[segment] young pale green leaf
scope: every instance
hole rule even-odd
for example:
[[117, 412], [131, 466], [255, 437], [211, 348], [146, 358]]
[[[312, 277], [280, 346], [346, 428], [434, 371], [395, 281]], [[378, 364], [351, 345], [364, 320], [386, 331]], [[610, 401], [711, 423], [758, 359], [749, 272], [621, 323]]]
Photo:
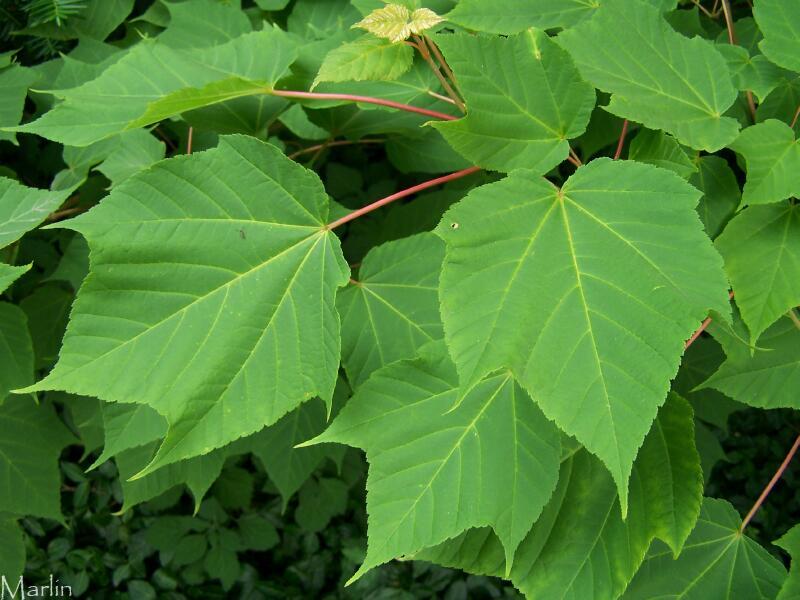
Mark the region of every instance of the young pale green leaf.
[[[673, 395], [662, 408], [652, 430], [645, 440], [633, 471], [629, 514], [626, 520], [621, 519], [618, 496], [613, 481], [600, 461], [581, 448], [564, 458], [557, 487], [551, 500], [518, 549], [510, 574], [511, 582], [529, 598], [618, 598], [640, 566], [653, 539], [657, 537], [668, 543], [675, 554], [680, 552], [699, 515], [702, 496], [702, 476], [698, 454], [692, 442], [692, 410], [684, 399]], [[477, 573], [504, 576], [504, 559], [499, 540], [487, 529], [473, 529], [456, 539], [418, 554], [413, 558], [427, 560]]]
[[[728, 145], [737, 135], [739, 124], [734, 118], [722, 116], [737, 98], [726, 61], [710, 42], [699, 38], [687, 39], [673, 30], [656, 9], [640, 0], [606, 0], [591, 19], [561, 33], [557, 39], [569, 52], [585, 78], [601, 90], [612, 93], [610, 104], [605, 108], [611, 113], [643, 124], [652, 129], [662, 129], [690, 147], [711, 152]], [[626, 31], [626, 36], [608, 35], [612, 31]]]
[[360, 81], [365, 80], [394, 80], [408, 71], [413, 63], [414, 53], [412, 47], [404, 43], [393, 43], [371, 35], [366, 35], [354, 41], [347, 43], [333, 50], [327, 54], [313, 83], [312, 88], [322, 82]]
[[786, 551], [791, 557], [791, 564], [788, 576], [776, 599], [777, 600], [796, 600], [800, 595], [800, 559], [800, 526], [796, 525], [779, 539], [772, 542]]
[[141, 127], [193, 109], [249, 95], [266, 93], [282, 75], [286, 73], [296, 54], [293, 41], [280, 30], [268, 28], [262, 31], [247, 34], [221, 45], [198, 49], [174, 49], [156, 41], [145, 40], [136, 45], [122, 58], [103, 72], [99, 77], [77, 88], [58, 91], [56, 95], [64, 101], [37, 120], [15, 129], [39, 135], [69, 145], [84, 146], [131, 128]]
[[800, 408], [800, 400], [796, 391], [800, 388], [800, 327], [789, 317], [780, 319], [759, 337], [756, 347], [751, 350], [743, 340], [747, 335], [746, 329], [740, 321], [736, 321], [734, 332], [728, 332], [721, 328], [713, 328], [714, 335], [723, 346], [727, 358], [720, 368], [702, 386], [713, 388], [740, 402], [759, 408]]
[[10, 391], [32, 384], [34, 380], [34, 353], [26, 315], [18, 306], [4, 302], [0, 302], [0, 407]]
[[[545, 29], [570, 27], [593, 15], [605, 0], [504, 0], [501, 5], [491, 0], [460, 0], [454, 9], [445, 16], [448, 21], [469, 29], [498, 34], [515, 34], [532, 27]], [[664, 10], [674, 9], [675, 0], [645, 0], [651, 4]]]
[[750, 332], [750, 341], [754, 345], [762, 332], [793, 307], [800, 305], [800, 206], [789, 203], [761, 206], [752, 206], [740, 213], [729, 223], [720, 237], [716, 241], [716, 246], [725, 261], [725, 269], [736, 295], [736, 302], [742, 317]]
[[60, 475], [58, 467], [58, 459], [64, 447], [74, 442], [74, 438], [58, 417], [51, 404], [47, 403], [36, 404], [33, 398], [24, 396], [9, 396], [0, 406], [0, 430], [3, 434], [0, 438], [0, 513], [7, 513], [49, 518], [62, 521], [60, 506]]
[[753, 7], [753, 15], [764, 37], [759, 46], [765, 56], [778, 65], [796, 72], [800, 72], [800, 7], [796, 3], [783, 0], [756, 0]]
[[458, 396], [458, 377], [442, 341], [427, 345], [418, 359], [397, 362], [377, 371], [362, 385], [328, 429], [313, 442], [335, 441], [365, 449], [370, 465], [367, 502], [369, 521], [367, 556], [353, 580], [382, 563], [445, 541], [472, 527], [490, 526], [497, 533], [509, 564], [517, 548], [540, 513], [556, 485], [560, 453], [559, 432], [507, 372], [494, 375], [476, 384], [456, 409], [450, 410]]
[[367, 31], [377, 37], [387, 39], [391, 42], [395, 43], [404, 41], [413, 34], [420, 34], [443, 21], [444, 19], [428, 8], [419, 8], [413, 11], [403, 4], [388, 3], [383, 7], [375, 10], [353, 26]]
[[[0, 127], [15, 126], [19, 123], [22, 116], [25, 99], [29, 88], [38, 78], [34, 70], [15, 65], [0, 71]], [[11, 141], [16, 143], [16, 136], [13, 132], [0, 131], [0, 141]]]
[[697, 209], [707, 234], [713, 239], [720, 234], [729, 220], [735, 213], [741, 201], [741, 192], [734, 172], [725, 160], [717, 156], [702, 156], [696, 159], [697, 172], [691, 175], [688, 181], [703, 193]]
[[684, 178], [688, 178], [697, 171], [697, 165], [690, 159], [688, 154], [677, 142], [674, 138], [661, 131], [654, 131], [646, 129], [642, 129], [631, 142], [628, 158], [671, 170]]
[[18, 266], [14, 266], [3, 263], [0, 263], [0, 293], [4, 292], [10, 285], [30, 269], [33, 263], [26, 265]]
[[741, 520], [733, 507], [725, 501], [706, 497], [697, 523], [679, 557], [675, 560], [669, 549], [660, 544], [652, 548], [647, 559], [623, 596], [623, 600], [651, 600], [655, 598], [684, 598], [688, 600], [700, 600], [715, 598], [728, 600], [741, 599], [758, 599], [763, 600], [775, 598], [786, 577], [784, 566], [760, 545], [739, 531]]
[[503, 171], [523, 168], [545, 173], [564, 160], [569, 152], [568, 139], [576, 137], [584, 132], [594, 106], [595, 96], [592, 86], [582, 80], [567, 54], [541, 30], [531, 30], [508, 38], [463, 35], [438, 35], [436, 39], [455, 74], [467, 105], [467, 117], [454, 121], [433, 123], [450, 145], [467, 159], [485, 168]]
[[628, 479], [633, 461], [678, 368], [686, 340], [711, 309], [729, 314], [727, 283], [720, 258], [703, 231], [695, 209], [700, 193], [674, 173], [641, 163], [598, 159], [578, 169], [559, 190], [545, 179], [520, 171], [499, 182], [477, 188], [445, 214], [437, 230], [448, 246], [440, 284], [441, 311], [448, 345], [466, 389], [497, 368], [509, 368], [550, 418], [608, 465], [621, 493], [623, 513], [626, 509]]
[[339, 319], [334, 306], [335, 289], [346, 284], [349, 272], [335, 236], [326, 229], [328, 200], [318, 177], [285, 157], [277, 148], [245, 136], [228, 136], [213, 150], [163, 161], [123, 182], [98, 207], [64, 224], [86, 236], [92, 251], [91, 275], [79, 291], [57, 366], [35, 389], [60, 389], [113, 402], [146, 404], [167, 418], [169, 432], [148, 470], [210, 451], [273, 423], [309, 398], [319, 396], [330, 403], [339, 364]]
[[156, 442], [123, 451], [117, 455], [115, 460], [119, 473], [124, 501], [120, 513], [126, 512], [134, 506], [157, 497], [177, 485], [185, 484], [192, 494], [196, 513], [199, 508], [203, 498], [220, 474], [226, 457], [225, 449], [218, 449], [206, 454], [170, 464], [143, 477], [135, 478], [136, 474], [146, 467], [153, 457], [158, 445]]
[[27, 187], [14, 180], [4, 177], [0, 177], [0, 249], [20, 239], [24, 234], [40, 225], [66, 198], [69, 192], [68, 190], [56, 192]]
[[359, 270], [359, 281], [354, 281], [337, 296], [337, 306], [342, 319], [342, 361], [350, 383], [355, 388], [361, 385], [371, 373], [390, 363], [402, 359], [413, 358], [421, 346], [443, 337], [438, 298], [439, 274], [444, 256], [444, 243], [432, 233], [425, 233], [384, 244], [370, 251], [365, 258]]
[[744, 129], [735, 141], [731, 144], [731, 148], [744, 157], [747, 167], [747, 177], [743, 191], [742, 204], [751, 205], [778, 202], [787, 198], [800, 195], [800, 147], [792, 129], [786, 123], [773, 119], [769, 119], [763, 122]]

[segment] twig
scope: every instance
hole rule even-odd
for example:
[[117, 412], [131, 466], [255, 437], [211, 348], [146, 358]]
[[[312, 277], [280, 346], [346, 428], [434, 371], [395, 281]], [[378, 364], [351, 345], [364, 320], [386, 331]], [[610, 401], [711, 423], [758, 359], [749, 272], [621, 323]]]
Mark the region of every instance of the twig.
[[579, 167], [583, 164], [581, 160], [574, 150], [570, 147], [569, 150], [569, 154], [572, 158], [572, 163]]
[[790, 128], [794, 129], [794, 128], [797, 123], [800, 116], [800, 105], [799, 105], [795, 113], [790, 125]]
[[480, 167], [471, 167], [421, 183], [381, 199], [366, 206], [352, 212], [337, 220], [330, 223], [326, 226], [326, 230], [331, 230], [397, 200], [414, 194], [434, 186], [458, 179], [479, 171]]
[[383, 143], [385, 140], [381, 138], [368, 138], [370, 139], [350, 140], [342, 140], [332, 141], [326, 144], [317, 144], [294, 152], [288, 155], [288, 158], [293, 159], [304, 154], [315, 152], [318, 150], [323, 149], [327, 147], [344, 146], [360, 144], [364, 144]]
[[[729, 41], [731, 45], [736, 45], [738, 44], [729, 0], [721, 0], [722, 8], [724, 14]], [[756, 108], [753, 96], [751, 90], [746, 90], [746, 96], [748, 107], [750, 111], [753, 122], [756, 122]]]
[[700, 0], [692, 0], [695, 6], [699, 9], [710, 18], [715, 18], [715, 17], [709, 10], [702, 6]]
[[458, 83], [454, 74], [440, 50], [436, 44], [426, 36], [423, 36], [431, 50], [454, 87], [458, 88]]
[[455, 105], [455, 101], [451, 98], [437, 93], [427, 89], [426, 93], [431, 96], [442, 101]]
[[798, 329], [800, 329], [800, 319], [796, 314], [794, 310], [794, 308], [790, 308], [789, 312], [788, 310], [788, 315]]
[[624, 119], [621, 131], [614, 156], [614, 160], [618, 160], [620, 158], [624, 144], [628, 129], [629, 123], [627, 119]]
[[83, 212], [89, 208], [85, 207], [77, 206], [79, 207], [66, 208], [52, 213], [44, 220], [47, 222], [52, 222], [57, 221], [70, 216]]
[[[712, 321], [712, 317], [707, 317], [701, 324], [700, 326], [685, 343], [685, 349], [688, 349], [705, 330], [709, 326]], [[732, 290], [729, 294], [729, 300], [734, 298], [734, 293]]]
[[459, 96], [442, 73], [439, 67], [432, 56], [428, 42], [424, 36], [415, 36], [417, 44], [417, 48], [423, 58], [429, 66], [441, 84], [445, 91], [462, 113], [466, 112], [465, 107]]
[[795, 454], [800, 446], [800, 435], [799, 435], [786, 455], [783, 461], [750, 510], [743, 520], [739, 530], [742, 533], [761, 506], [778, 481], [786, 470]]
[[192, 125], [188, 128], [187, 145], [187, 149], [186, 154], [191, 156], [192, 152], [193, 130], [193, 129]]
[[443, 120], [457, 120], [459, 117], [439, 112], [379, 98], [349, 94], [329, 93], [310, 92], [287, 90], [272, 90], [267, 93], [277, 96], [289, 98], [316, 100], [338, 100], [373, 104], [419, 114]]

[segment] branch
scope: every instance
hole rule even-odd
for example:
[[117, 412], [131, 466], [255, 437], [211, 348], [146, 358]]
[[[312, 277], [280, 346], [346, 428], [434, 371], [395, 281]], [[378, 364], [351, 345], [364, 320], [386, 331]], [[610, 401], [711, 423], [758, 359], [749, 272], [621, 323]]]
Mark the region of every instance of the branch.
[[742, 533], [761, 506], [778, 481], [786, 470], [795, 454], [800, 446], [800, 435], [795, 439], [794, 443], [786, 455], [783, 461], [771, 479], [765, 487], [756, 501], [742, 522], [738, 532]]
[[419, 114], [442, 120], [457, 120], [459, 117], [410, 105], [374, 97], [347, 94], [310, 92], [286, 90], [272, 90], [267, 93], [277, 96], [289, 98], [316, 100], [338, 100], [373, 104]]
[[[688, 349], [701, 334], [705, 331], [712, 321], [712, 317], [707, 317], [700, 326], [685, 343], [685, 349]], [[729, 299], [733, 299], [734, 293], [732, 290], [729, 294]]]
[[[737, 45], [737, 38], [735, 32], [734, 24], [729, 0], [722, 0], [722, 7], [725, 19], [728, 35], [729, 43], [732, 45]], [[756, 108], [752, 93], [750, 90], [746, 90], [746, 96], [748, 105], [754, 124], [756, 121]]]
[[416, 47], [439, 81], [445, 91], [462, 113], [466, 112], [465, 106], [458, 95], [450, 84], [446, 77], [442, 73], [439, 67], [433, 58], [430, 49], [429, 42], [425, 36], [416, 36], [417, 43]]
[[369, 139], [351, 140], [342, 140], [332, 141], [326, 144], [319, 144], [298, 150], [288, 155], [288, 158], [293, 159], [304, 154], [314, 152], [321, 149], [338, 146], [344, 146], [360, 144], [373, 144], [382, 143], [386, 140], [375, 138], [367, 138]]
[[800, 105], [799, 105], [795, 113], [790, 126], [793, 130], [797, 123], [800, 116]]
[[481, 170], [479, 167], [472, 167], [433, 179], [432, 179], [395, 193], [354, 211], [343, 217], [326, 225], [326, 230], [331, 230], [397, 200], [411, 195], [434, 186], [461, 178]]

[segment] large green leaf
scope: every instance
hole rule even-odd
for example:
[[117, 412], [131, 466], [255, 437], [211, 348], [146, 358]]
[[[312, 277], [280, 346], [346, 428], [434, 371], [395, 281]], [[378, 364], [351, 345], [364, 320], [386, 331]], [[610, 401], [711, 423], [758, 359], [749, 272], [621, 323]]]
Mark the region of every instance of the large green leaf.
[[86, 236], [92, 250], [91, 274], [78, 294], [57, 366], [35, 389], [59, 389], [114, 402], [147, 404], [166, 417], [170, 429], [149, 470], [217, 448], [271, 424], [309, 398], [319, 396], [329, 403], [336, 380], [340, 350], [339, 319], [334, 306], [335, 289], [348, 281], [348, 271], [335, 236], [325, 228], [329, 203], [318, 177], [285, 157], [277, 148], [249, 137], [222, 137], [219, 148], [158, 163], [120, 184], [98, 207], [64, 224]]
[[770, 92], [780, 84], [784, 76], [784, 71], [771, 62], [761, 54], [751, 56], [747, 49], [740, 46], [735, 46], [728, 44], [717, 44], [717, 49], [725, 58], [730, 69], [733, 82], [737, 89], [743, 91], [749, 90], [754, 93], [759, 102], [763, 102]]
[[7, 513], [49, 518], [61, 521], [60, 498], [60, 475], [58, 465], [58, 458], [63, 448], [75, 440], [58, 417], [50, 403], [36, 404], [33, 398], [26, 396], [10, 396], [0, 407], [0, 464], [0, 513]]
[[759, 46], [763, 53], [773, 62], [786, 68], [800, 73], [800, 7], [796, 3], [783, 0], [756, 0], [753, 7], [753, 14], [764, 37]]
[[700, 193], [674, 173], [645, 164], [598, 159], [579, 169], [559, 190], [545, 179], [520, 171], [499, 182], [477, 188], [445, 214], [437, 230], [448, 246], [439, 289], [446, 337], [463, 385], [468, 387], [498, 368], [510, 368], [546, 414], [606, 463], [619, 487], [624, 512], [631, 465], [678, 368], [685, 341], [711, 309], [728, 314], [727, 284], [719, 256], [704, 233], [695, 209]]
[[507, 372], [494, 375], [477, 384], [455, 410], [449, 410], [458, 396], [458, 376], [442, 342], [428, 344], [419, 359], [397, 362], [376, 372], [355, 394], [328, 429], [313, 441], [335, 441], [365, 449], [370, 466], [367, 488], [367, 508], [369, 515], [368, 548], [366, 558], [354, 578], [385, 562], [445, 541], [471, 527], [491, 526], [501, 540], [509, 564], [520, 542], [540, 513], [557, 483], [560, 448], [558, 431]]
[[696, 526], [679, 557], [675, 559], [669, 549], [660, 544], [654, 546], [624, 596], [624, 600], [651, 600], [655, 598], [678, 598], [690, 600], [724, 599], [761, 600], [774, 598], [787, 575], [782, 564], [757, 543], [739, 531], [740, 519], [734, 508], [725, 501], [706, 497]]
[[[29, 88], [38, 78], [34, 70], [15, 65], [0, 71], [0, 127], [15, 126], [19, 123], [22, 116], [24, 103]], [[16, 141], [15, 133], [0, 131], [0, 141]]]
[[[557, 488], [551, 500], [518, 549], [510, 574], [511, 582], [529, 598], [616, 598], [621, 594], [641, 564], [652, 540], [657, 537], [667, 543], [675, 554], [679, 553], [699, 514], [702, 494], [702, 477], [698, 455], [689, 433], [692, 429], [692, 412], [686, 401], [674, 395], [661, 410], [652, 431], [645, 440], [633, 471], [629, 514], [626, 520], [621, 519], [618, 496], [613, 481], [600, 461], [582, 449], [564, 459]], [[476, 529], [442, 545], [422, 552], [414, 557], [464, 569], [471, 572], [500, 576], [504, 574], [504, 558], [498, 539], [487, 529]]]
[[719, 369], [703, 385], [717, 390], [738, 401], [760, 408], [800, 408], [800, 398], [796, 392], [800, 387], [800, 327], [789, 317], [780, 319], [760, 336], [755, 348], [751, 350], [742, 339], [747, 337], [746, 327], [737, 319], [733, 332], [721, 327], [713, 327], [714, 335], [723, 345], [727, 358]]
[[[584, 77], [602, 90], [613, 94], [606, 109], [614, 114], [643, 124], [652, 129], [662, 129], [674, 135], [680, 142], [697, 149], [716, 151], [730, 143], [736, 136], [740, 126], [736, 120], [722, 115], [736, 100], [737, 95], [725, 60], [710, 43], [698, 37], [687, 39], [673, 30], [655, 8], [639, 0], [606, 0], [591, 19], [561, 33], [557, 39], [568, 50]], [[625, 31], [626, 35], [608, 35], [612, 31]]]
[[34, 380], [34, 353], [26, 315], [18, 306], [4, 302], [0, 302], [0, 406], [10, 391], [32, 384]]
[[464, 157], [481, 166], [495, 170], [509, 171], [519, 167], [545, 173], [568, 157], [569, 140], [585, 132], [596, 97], [592, 86], [582, 80], [567, 54], [541, 30], [530, 30], [525, 33], [507, 38], [475, 36], [462, 34], [437, 36], [436, 40], [455, 74], [467, 105], [467, 116], [456, 121], [433, 123], [448, 142]]
[[418, 349], [428, 342], [441, 338], [443, 334], [439, 310], [438, 291], [439, 273], [444, 255], [444, 245], [438, 237], [428, 232], [385, 244], [369, 251], [359, 270], [359, 281], [354, 281], [337, 297], [337, 307], [342, 317], [342, 361], [352, 387], [360, 386], [372, 372], [394, 361], [414, 357]]
[[726, 272], [731, 282], [742, 317], [750, 332], [750, 343], [755, 343], [763, 331], [790, 309], [800, 304], [800, 206], [788, 203], [763, 206], [753, 206], [743, 211], [730, 222], [723, 233], [716, 241], [716, 246], [724, 259]]
[[288, 69], [295, 57], [294, 43], [280, 30], [268, 28], [262, 31], [245, 34], [225, 44], [199, 49], [175, 49], [153, 40], [143, 40], [95, 79], [77, 88], [54, 92], [63, 101], [39, 119], [15, 130], [37, 134], [69, 145], [84, 146], [128, 129], [140, 127], [183, 112], [245, 96], [267, 92]]
[[642, 129], [631, 142], [628, 158], [668, 169], [673, 171], [682, 177], [688, 178], [697, 171], [697, 165], [690, 159], [688, 154], [677, 142], [674, 138], [663, 132]]
[[743, 156], [747, 166], [747, 178], [743, 191], [742, 203], [747, 205], [764, 204], [781, 201], [792, 196], [800, 196], [800, 147], [792, 129], [786, 124], [773, 118], [744, 129], [735, 142], [730, 147]]
[[[545, 29], [570, 27], [592, 16], [604, 0], [505, 0], [500, 4], [492, 0], [460, 0], [454, 9], [446, 15], [447, 20], [469, 29], [493, 33], [506, 34], [518, 33], [532, 27]], [[647, 0], [649, 3], [664, 9], [674, 8], [675, 0]]]
[[4, 177], [0, 177], [0, 249], [16, 241], [26, 233], [39, 225], [63, 202], [67, 195], [67, 191], [54, 192], [27, 187], [11, 179]]

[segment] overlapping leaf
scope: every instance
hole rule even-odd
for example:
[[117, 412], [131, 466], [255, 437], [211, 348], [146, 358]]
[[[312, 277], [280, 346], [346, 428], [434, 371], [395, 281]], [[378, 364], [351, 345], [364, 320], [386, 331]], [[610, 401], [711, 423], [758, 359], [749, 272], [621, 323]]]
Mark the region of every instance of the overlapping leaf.
[[342, 360], [351, 384], [356, 387], [363, 383], [372, 372], [394, 361], [414, 357], [417, 350], [430, 341], [439, 339], [443, 336], [439, 310], [438, 293], [439, 273], [444, 255], [444, 245], [437, 236], [427, 233], [391, 242], [373, 249], [365, 258], [359, 270], [359, 280], [340, 293], [337, 299], [337, 307], [342, 317]]
[[54, 192], [27, 187], [11, 179], [4, 177], [0, 177], [0, 249], [16, 241], [26, 233], [39, 225], [66, 199], [68, 192], [64, 191]]
[[716, 242], [716, 247], [724, 258], [726, 272], [731, 282], [742, 317], [750, 332], [750, 343], [756, 343], [762, 332], [790, 309], [800, 304], [800, 207], [793, 204], [784, 203], [764, 206], [753, 206], [740, 213], [728, 225]]
[[92, 274], [78, 294], [57, 367], [34, 389], [59, 389], [108, 401], [147, 404], [166, 417], [170, 430], [149, 469], [208, 452], [269, 425], [314, 395], [331, 401], [339, 360], [339, 320], [334, 307], [335, 289], [347, 282], [348, 271], [334, 235], [325, 229], [329, 203], [317, 176], [287, 159], [277, 148], [243, 136], [224, 137], [217, 149], [165, 161], [127, 180], [96, 208], [67, 224], [88, 238], [92, 252]]
[[650, 600], [654, 598], [676, 598], [697, 599], [718, 598], [727, 600], [738, 599], [774, 599], [787, 575], [783, 565], [760, 545], [739, 531], [740, 519], [734, 508], [725, 501], [706, 497], [697, 523], [680, 556], [675, 559], [669, 549], [660, 544], [654, 546], [624, 596], [624, 600]]
[[30, 385], [34, 380], [34, 353], [26, 315], [19, 307], [5, 302], [0, 302], [0, 407], [11, 390]]
[[376, 372], [357, 392], [330, 426], [315, 442], [336, 441], [365, 449], [370, 466], [367, 503], [369, 518], [367, 557], [354, 578], [382, 563], [439, 543], [473, 527], [490, 526], [497, 533], [509, 562], [557, 484], [560, 449], [559, 432], [507, 372], [494, 375], [477, 384], [455, 410], [450, 410], [458, 396], [458, 378], [442, 341], [427, 345], [419, 359], [394, 363]]
[[29, 396], [10, 396], [0, 406], [0, 430], [3, 434], [0, 438], [0, 513], [34, 516], [62, 520], [60, 505], [60, 476], [58, 466], [58, 458], [63, 448], [75, 440], [62, 423], [49, 403], [38, 404]]
[[582, 80], [567, 54], [548, 38], [544, 31], [530, 30], [525, 33], [507, 38], [474, 36], [462, 34], [437, 36], [436, 40], [455, 74], [467, 105], [467, 116], [457, 121], [439, 122], [433, 124], [454, 148], [467, 159], [484, 167], [502, 171], [524, 168], [544, 173], [565, 159], [569, 150], [568, 140], [584, 133], [595, 101], [595, 94], [591, 86]]
[[779, 539], [774, 542], [774, 544], [784, 549], [791, 557], [792, 562], [788, 576], [780, 592], [777, 596], [777, 600], [792, 600], [800, 597], [800, 571], [798, 571], [800, 555], [800, 526], [796, 525]]
[[713, 327], [714, 335], [724, 348], [727, 358], [719, 369], [702, 385], [714, 388], [736, 400], [760, 408], [800, 408], [800, 399], [796, 391], [800, 388], [800, 326], [787, 316], [780, 319], [759, 337], [756, 347], [752, 349], [745, 342], [747, 335], [746, 329], [740, 320], [735, 322], [736, 327], [731, 331], [721, 327]]
[[697, 172], [690, 176], [689, 182], [703, 193], [697, 210], [709, 236], [713, 239], [719, 235], [740, 204], [741, 192], [734, 172], [725, 160], [716, 156], [703, 156], [696, 159]]
[[225, 44], [199, 49], [174, 49], [157, 41], [143, 40], [95, 79], [77, 88], [55, 92], [62, 102], [39, 119], [17, 129], [70, 145], [84, 146], [128, 129], [140, 127], [183, 112], [245, 96], [267, 92], [286, 71], [295, 58], [294, 43], [280, 30], [268, 28], [262, 31], [245, 34]]
[[800, 10], [796, 3], [779, 0], [756, 0], [753, 7], [753, 14], [764, 37], [759, 46], [765, 55], [773, 62], [785, 68], [800, 72]]
[[[556, 491], [540, 517], [517, 550], [509, 579], [529, 598], [616, 598], [622, 593], [642, 562], [652, 539], [658, 538], [666, 542], [675, 554], [680, 552], [695, 523], [701, 505], [702, 481], [698, 454], [691, 441], [692, 417], [691, 409], [684, 399], [674, 395], [662, 408], [652, 431], [645, 440], [633, 471], [629, 514], [626, 520], [621, 519], [619, 501], [613, 482], [601, 462], [582, 449], [566, 457], [563, 462]], [[504, 557], [498, 539], [487, 529], [476, 529], [438, 547], [421, 552], [414, 557], [481, 574], [504, 576]]]
[[413, 61], [413, 48], [403, 43], [393, 43], [377, 37], [367, 35], [338, 47], [327, 54], [315, 79], [313, 87], [318, 83], [328, 81], [333, 82], [371, 80], [392, 80], [398, 78], [410, 69]]
[[542, 178], [520, 171], [499, 182], [478, 188], [447, 212], [437, 230], [448, 246], [440, 284], [440, 295], [446, 338], [463, 384], [468, 387], [498, 368], [510, 368], [547, 415], [607, 464], [620, 490], [623, 512], [626, 507], [628, 477], [634, 459], [677, 370], [685, 341], [711, 308], [725, 315], [729, 310], [722, 261], [703, 232], [695, 208], [700, 193], [673, 173], [644, 164], [599, 159], [581, 168], [559, 190]]
[[780, 201], [792, 196], [800, 195], [800, 145], [796, 139], [793, 130], [786, 124], [774, 119], [769, 119], [761, 123], [746, 128], [730, 147], [745, 158], [747, 169], [747, 178], [743, 191], [742, 203], [747, 205], [764, 204]]
[[[584, 77], [601, 90], [612, 93], [611, 100], [606, 109], [614, 114], [643, 124], [652, 129], [662, 129], [692, 148], [715, 151], [729, 144], [737, 135], [739, 124], [735, 119], [723, 115], [736, 99], [737, 95], [725, 60], [711, 44], [699, 37], [688, 39], [675, 32], [661, 16], [657, 9], [639, 0], [605, 0], [591, 19], [561, 33], [557, 39], [568, 50]], [[627, 35], [608, 35], [612, 31], [625, 31]]]

